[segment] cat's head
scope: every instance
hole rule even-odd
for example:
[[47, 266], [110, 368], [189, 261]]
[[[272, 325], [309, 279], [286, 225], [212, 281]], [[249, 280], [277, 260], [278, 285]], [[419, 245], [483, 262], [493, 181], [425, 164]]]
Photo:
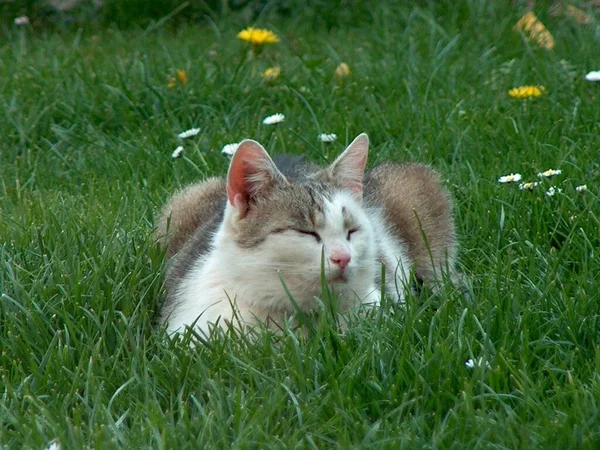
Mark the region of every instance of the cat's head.
[[260, 278], [275, 280], [281, 290], [280, 275], [298, 302], [311, 302], [321, 291], [321, 271], [323, 261], [327, 282], [336, 289], [353, 291], [360, 295], [365, 295], [365, 283], [371, 286], [375, 265], [374, 230], [362, 206], [363, 176], [368, 154], [368, 136], [361, 133], [331, 165], [296, 181], [288, 180], [259, 143], [248, 139], [241, 143], [231, 162], [227, 179], [228, 202], [223, 225], [226, 239], [240, 251], [241, 258], [232, 262], [238, 271], [243, 270]]

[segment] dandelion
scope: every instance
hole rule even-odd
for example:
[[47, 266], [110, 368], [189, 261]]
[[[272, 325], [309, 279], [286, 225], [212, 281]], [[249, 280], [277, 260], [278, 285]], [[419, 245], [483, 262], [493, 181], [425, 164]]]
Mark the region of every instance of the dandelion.
[[581, 186], [577, 186], [575, 189], [577, 192], [582, 193], [586, 191], [587, 191], [587, 185], [579, 185]]
[[523, 86], [521, 87], [513, 88], [508, 91], [508, 95], [512, 98], [520, 99], [524, 99], [541, 96], [545, 92], [545, 88], [542, 86]]
[[237, 38], [241, 40], [245, 41], [251, 44], [256, 52], [260, 51], [265, 44], [272, 44], [277, 43], [280, 41], [278, 36], [270, 30], [249, 27], [237, 33]]
[[338, 78], [344, 78], [350, 75], [351, 73], [349, 66], [344, 62], [341, 62], [336, 68], [335, 73]]
[[334, 133], [322, 133], [318, 135], [318, 139], [322, 142], [327, 143], [335, 142], [333, 141], [337, 140], [337, 135]]
[[539, 182], [527, 182], [525, 183], [520, 183], [519, 185], [519, 189], [522, 190], [532, 190], [537, 186], [539, 185]]
[[550, 177], [561, 174], [562, 171], [559, 169], [549, 169], [545, 171], [537, 174], [538, 177]]
[[279, 66], [274, 66], [276, 67], [271, 67], [266, 69], [263, 73], [262, 76], [265, 80], [270, 81], [277, 79], [280, 76], [281, 70]]
[[585, 80], [590, 81], [600, 81], [600, 71], [591, 71], [585, 75]]
[[280, 123], [284, 121], [285, 117], [282, 113], [278, 113], [267, 117], [263, 120], [263, 124], [266, 125], [272, 125]]
[[239, 143], [231, 143], [224, 146], [223, 147], [221, 151], [221, 153], [229, 156], [233, 156], [237, 150], [239, 146]]
[[514, 31], [523, 32], [527, 35], [528, 40], [532, 40], [545, 49], [550, 50], [554, 47], [555, 43], [553, 36], [551, 34], [533, 12], [530, 11], [521, 18], [514, 27]]
[[182, 146], [178, 146], [172, 153], [171, 157], [174, 159], [175, 159], [179, 158], [182, 154], [184, 150], [184, 147]]
[[186, 85], [188, 80], [187, 78], [187, 74], [185, 70], [177, 69], [176, 71], [176, 75], [177, 79], [182, 85]]
[[480, 357], [475, 360], [471, 358], [469, 359], [465, 362], [465, 366], [470, 369], [473, 369], [477, 367], [482, 367], [484, 366], [489, 369], [491, 367], [489, 363], [488, 362], [483, 360], [484, 359]]
[[519, 182], [522, 178], [521, 174], [516, 173], [514, 174], [507, 175], [505, 176], [501, 176], [498, 180], [499, 183], [512, 183]]
[[30, 23], [28, 16], [19, 16], [14, 19], [14, 24], [18, 26], [22, 26], [27, 25]]
[[546, 196], [551, 197], [555, 195], [557, 193], [562, 193], [562, 189], [560, 188], [550, 187], [546, 193], [545, 194]]
[[200, 133], [200, 128], [192, 128], [178, 134], [178, 136], [180, 139], [184, 139], [195, 136]]
[[187, 84], [188, 80], [187, 78], [187, 74], [185, 70], [177, 69], [175, 71], [175, 76], [172, 76], [168, 78], [167, 88], [172, 89], [176, 87], [178, 82], [183, 86]]

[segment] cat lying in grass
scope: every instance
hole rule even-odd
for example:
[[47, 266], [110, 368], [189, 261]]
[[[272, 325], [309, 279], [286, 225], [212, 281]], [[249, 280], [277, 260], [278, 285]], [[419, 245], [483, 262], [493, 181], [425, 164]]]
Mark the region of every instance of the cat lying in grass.
[[227, 178], [213, 178], [190, 186], [173, 196], [162, 210], [158, 223], [157, 236], [170, 260], [166, 277], [168, 295], [159, 317], [170, 333], [183, 332], [188, 325], [207, 335], [214, 323], [224, 327], [231, 320], [237, 328], [262, 321], [280, 323], [298, 307], [307, 314], [317, 307], [322, 288], [322, 274], [338, 301], [337, 310], [343, 312], [361, 304], [378, 305], [381, 299], [381, 264], [385, 266], [385, 293], [398, 302], [403, 301], [412, 270], [418, 281], [440, 283], [443, 273], [454, 279], [457, 246], [449, 196], [434, 171], [422, 164], [383, 164], [364, 174], [369, 142], [366, 134], [360, 134], [329, 167], [322, 168], [309, 163], [284, 157], [275, 163], [260, 144], [251, 140], [243, 140], [231, 161]]

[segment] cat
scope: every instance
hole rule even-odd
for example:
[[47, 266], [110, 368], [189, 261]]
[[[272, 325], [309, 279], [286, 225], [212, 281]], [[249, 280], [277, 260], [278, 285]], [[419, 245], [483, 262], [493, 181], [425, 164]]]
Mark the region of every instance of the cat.
[[[160, 314], [160, 321], [171, 335], [192, 327], [208, 336], [213, 325], [224, 326], [230, 321], [240, 328], [260, 322], [280, 323], [297, 308], [307, 313], [315, 309], [321, 290], [322, 267], [328, 285], [335, 294], [338, 311], [343, 312], [361, 304], [378, 305], [381, 300], [381, 264], [385, 266], [385, 293], [396, 302], [403, 302], [412, 270], [417, 281], [440, 283], [444, 272], [453, 280], [456, 276], [457, 242], [449, 194], [442, 186], [438, 175], [428, 166], [421, 164], [383, 164], [364, 174], [370, 141], [365, 133], [357, 137], [331, 165], [323, 167], [288, 157], [272, 159], [258, 142], [251, 140], [241, 142], [231, 161], [226, 179], [212, 178], [185, 188], [170, 199], [159, 214], [156, 235], [169, 261], [166, 277], [167, 298]], [[292, 302], [286, 288], [296, 303]]]

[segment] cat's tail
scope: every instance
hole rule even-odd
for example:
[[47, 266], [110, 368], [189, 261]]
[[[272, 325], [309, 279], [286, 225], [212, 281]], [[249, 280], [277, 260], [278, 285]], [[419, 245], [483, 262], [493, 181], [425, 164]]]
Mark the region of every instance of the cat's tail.
[[166, 256], [170, 258], [180, 250], [191, 238], [199, 227], [220, 214], [224, 208], [227, 200], [225, 180], [217, 178], [211, 178], [205, 181], [191, 185], [173, 195], [162, 209], [157, 219], [157, 225], [153, 235], [162, 248], [166, 249]]

